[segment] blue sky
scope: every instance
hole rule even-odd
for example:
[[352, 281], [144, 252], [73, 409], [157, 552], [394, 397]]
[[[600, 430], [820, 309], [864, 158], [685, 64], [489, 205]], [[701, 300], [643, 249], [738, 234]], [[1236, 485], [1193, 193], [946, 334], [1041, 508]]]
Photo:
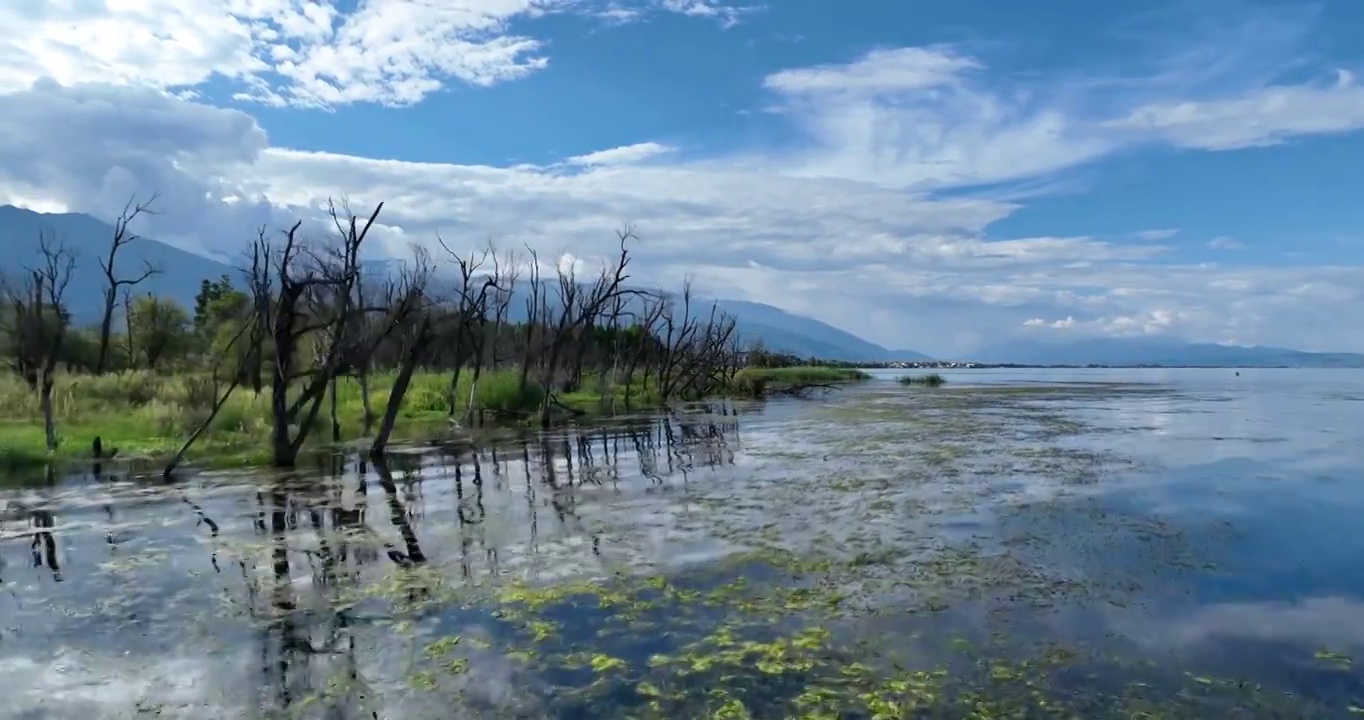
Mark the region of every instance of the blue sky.
[[0, 202], [107, 215], [134, 189], [161, 189], [167, 204], [147, 233], [205, 253], [231, 257], [260, 222], [316, 221], [327, 196], [347, 196], [357, 206], [388, 202], [376, 251], [401, 256], [436, 235], [472, 248], [489, 240], [591, 265], [608, 252], [616, 229], [628, 223], [640, 231], [639, 280], [673, 287], [689, 276], [707, 294], [769, 303], [827, 321], [889, 346], [953, 355], [1008, 336], [1168, 335], [1199, 341], [1364, 351], [1364, 328], [1340, 325], [1364, 306], [1364, 4], [1350, 0], [1044, 1], [875, 0], [727, 3], [720, 0], [346, 0], [126, 0], [112, 4], [67, 0], [0, 9], [0, 24], [15, 31], [0, 46]]

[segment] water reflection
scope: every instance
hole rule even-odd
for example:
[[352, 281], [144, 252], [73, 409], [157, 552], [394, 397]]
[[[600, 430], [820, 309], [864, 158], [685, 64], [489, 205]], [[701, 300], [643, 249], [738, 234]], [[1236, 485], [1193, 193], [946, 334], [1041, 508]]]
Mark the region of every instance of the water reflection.
[[[18, 634], [48, 639], [51, 649], [35, 654], [0, 645], [0, 668], [64, 662], [72, 651], [91, 659], [129, 651], [164, 652], [176, 645], [197, 648], [207, 663], [250, 642], [258, 647], [256, 682], [222, 672], [224, 708], [233, 706], [230, 687], [252, 686], [260, 693], [253, 704], [265, 716], [296, 714], [298, 703], [325, 697], [326, 717], [371, 717], [368, 680], [357, 648], [382, 648], [383, 604], [366, 597], [367, 589], [384, 582], [386, 567], [412, 570], [430, 564], [432, 556], [474, 585], [505, 573], [501, 559], [510, 556], [517, 577], [571, 574], [563, 559], [592, 573], [604, 567], [613, 536], [592, 512], [583, 513], [582, 494], [621, 498], [658, 491], [682, 492], [697, 475], [733, 464], [738, 444], [738, 409], [716, 404], [665, 417], [636, 417], [607, 427], [541, 435], [471, 453], [400, 453], [375, 461], [352, 457], [321, 457], [309, 473], [205, 474], [181, 485], [136, 476], [134, 467], [95, 464], [88, 473], [46, 478], [40, 485], [9, 494], [0, 537], [0, 577], [9, 591], [0, 611]], [[31, 708], [52, 707], [59, 717], [80, 710], [79, 693], [63, 699], [35, 696]], [[397, 599], [416, 608], [431, 597], [431, 589], [414, 582]], [[33, 572], [17, 573], [14, 554], [23, 540]], [[146, 698], [116, 698], [113, 704], [130, 709]], [[389, 670], [378, 673], [390, 683], [402, 676]], [[102, 641], [90, 635], [93, 628], [112, 634]], [[103, 716], [111, 707], [87, 707]]]
[[[840, 667], [892, 672], [955, 668], [949, 678], [1013, 677], [997, 664], [1059, 642], [1169, 661], [1159, 677], [1124, 666], [1120, 677], [1179, 693], [1187, 671], [1243, 673], [1330, 698], [1324, 717], [1342, 713], [1361, 684], [1358, 670], [1338, 668], [1322, 683], [1312, 655], [1328, 639], [1334, 652], [1364, 651], [1364, 638], [1325, 632], [1325, 618], [1351, 619], [1364, 589], [1344, 560], [1364, 547], [1345, 531], [1364, 499], [1345, 479], [1361, 467], [1341, 451], [1306, 467], [1289, 451], [1243, 457], [1238, 464], [1186, 462], [1186, 447], [1162, 456], [1155, 426], [1210, 443], [1242, 402], [1209, 403], [1210, 414], [1183, 412], [1213, 390], [1142, 385], [917, 392], [886, 381], [813, 401], [717, 405], [520, 438], [475, 451], [394, 452], [382, 462], [328, 455], [300, 472], [205, 473], [171, 485], [113, 461], [0, 493], [0, 693], [13, 700], [0, 717], [105, 717], [142, 710], [166, 717], [649, 717], [649, 700], [631, 687], [723, 689], [758, 717], [787, 717], [811, 689], [851, 682]], [[705, 665], [706, 672], [674, 672], [659, 657]], [[1340, 444], [1299, 443], [1290, 427], [1284, 444], [1307, 452]], [[939, 698], [988, 697], [979, 687], [957, 687]], [[716, 710], [704, 706], [665, 706], [677, 718]], [[961, 655], [963, 638], [998, 655]], [[1127, 428], [1148, 413], [1168, 414], [1168, 421]], [[915, 687], [940, 680], [919, 675], [899, 680]], [[1273, 621], [1274, 634], [1237, 626]]]

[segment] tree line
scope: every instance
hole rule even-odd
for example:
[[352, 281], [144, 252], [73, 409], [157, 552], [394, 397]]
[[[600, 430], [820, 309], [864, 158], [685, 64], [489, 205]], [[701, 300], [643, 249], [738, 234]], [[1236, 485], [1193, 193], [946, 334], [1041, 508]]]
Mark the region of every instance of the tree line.
[[[133, 368], [198, 374], [205, 386], [205, 418], [167, 469], [172, 470], [233, 394], [247, 391], [270, 399], [270, 460], [278, 467], [293, 467], [306, 440], [328, 415], [337, 440], [336, 384], [344, 378], [359, 383], [364, 404], [363, 428], [373, 454], [381, 454], [390, 441], [405, 396], [417, 371], [449, 375], [447, 407], [450, 418], [470, 424], [482, 419], [475, 401], [480, 379], [493, 370], [515, 370], [520, 392], [535, 391], [534, 421], [547, 427], [558, 412], [574, 412], [559, 400], [594, 380], [612, 405], [697, 399], [731, 388], [745, 358], [731, 315], [695, 302], [688, 282], [676, 293], [641, 289], [629, 283], [633, 232], [620, 231], [615, 256], [593, 275], [582, 277], [569, 265], [546, 271], [534, 249], [508, 253], [492, 246], [461, 253], [440, 241], [437, 253], [413, 245], [412, 258], [377, 270], [361, 262], [361, 251], [384, 206], [382, 202], [365, 216], [329, 203], [332, 230], [319, 238], [304, 235], [301, 221], [279, 232], [260, 228], [245, 254], [237, 275], [204, 280], [193, 308], [137, 289], [161, 269], [146, 266], [129, 273], [119, 267], [119, 252], [138, 239], [128, 225], [151, 210], [154, 197], [145, 202], [130, 201], [115, 224], [107, 254], [99, 259], [104, 287], [101, 321], [91, 328], [76, 328], [66, 301], [77, 257], [49, 232], [39, 237], [40, 259], [34, 266], [0, 276], [0, 351], [8, 365], [38, 394], [49, 450], [59, 445], [52, 409], [53, 388], [61, 372], [105, 373]], [[370, 379], [377, 372], [395, 373], [391, 391], [379, 407], [371, 406]], [[465, 373], [471, 382], [466, 397], [456, 392]]]

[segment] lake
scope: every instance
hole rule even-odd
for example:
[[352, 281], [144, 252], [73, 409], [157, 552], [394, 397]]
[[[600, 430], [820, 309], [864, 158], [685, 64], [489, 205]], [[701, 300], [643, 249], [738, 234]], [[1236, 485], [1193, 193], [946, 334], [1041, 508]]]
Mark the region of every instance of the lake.
[[1364, 370], [966, 370], [947, 372], [943, 388], [901, 387], [893, 378], [915, 371], [874, 371], [875, 380], [810, 397], [696, 406], [553, 433], [509, 437], [484, 449], [398, 453], [381, 466], [351, 458], [322, 459], [297, 471], [205, 472], [169, 485], [128, 461], [8, 480], [0, 495], [0, 715], [7, 718], [1057, 718], [1339, 718], [1364, 717], [1364, 532]]

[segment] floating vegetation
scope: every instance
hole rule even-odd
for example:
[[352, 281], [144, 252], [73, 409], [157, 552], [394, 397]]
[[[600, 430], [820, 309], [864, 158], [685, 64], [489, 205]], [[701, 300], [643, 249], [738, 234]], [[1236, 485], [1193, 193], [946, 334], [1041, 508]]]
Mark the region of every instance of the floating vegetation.
[[907, 386], [917, 386], [938, 387], [945, 384], [946, 380], [941, 374], [935, 373], [918, 376], [901, 376], [896, 380], [900, 385]]
[[[1116, 489], [1147, 468], [1103, 442], [1124, 431], [1076, 407], [1172, 399], [1169, 388], [1114, 384], [989, 388], [953, 385], [931, 393], [866, 382], [817, 402], [774, 401], [736, 413], [682, 407], [669, 417], [623, 418], [605, 426], [511, 441], [473, 453], [399, 456], [382, 473], [353, 459], [294, 474], [206, 476], [175, 487], [128, 477], [6, 499], [56, 518], [42, 530], [10, 523], [0, 544], [6, 624], [78, 649], [83, 662], [167, 675], [167, 667], [207, 667], [213, 691], [146, 689], [137, 704], [168, 717], [259, 715], [274, 718], [795, 718], [805, 720], [1346, 717], [1364, 705], [1364, 679], [1349, 643], [1294, 648], [1283, 664], [1248, 668], [1152, 651], [1121, 623], [1163, 623], [1162, 605], [1236, 562], [1234, 529], [1211, 518], [1157, 514]], [[47, 707], [52, 698], [20, 694], [17, 711]], [[3, 643], [0, 658], [28, 657], [34, 650]], [[72, 655], [54, 655], [50, 667], [70, 668]], [[97, 716], [135, 709], [104, 706]]]
[[[596, 586], [597, 596], [581, 585], [568, 592], [515, 593], [514, 605], [553, 615], [572, 613], [582, 627], [566, 636], [537, 637], [523, 632], [509, 639], [503, 651], [527, 673], [544, 681], [536, 702], [540, 717], [663, 718], [870, 718], [962, 717], [967, 718], [1298, 717], [1297, 713], [1326, 711], [1325, 707], [1290, 694], [1239, 681], [1183, 672], [1081, 646], [1046, 644], [1038, 648], [1000, 634], [976, 643], [964, 638], [915, 632], [890, 638], [862, 635], [831, 619], [836, 602], [789, 602], [793, 593], [774, 593], [736, 580], [708, 591], [668, 593], [666, 580], [622, 581]], [[424, 690], [438, 688], [434, 673], [466, 674], [467, 664], [448, 665], [444, 654], [459, 641], [435, 642], [437, 669], [425, 671], [417, 685]], [[666, 633], [652, 633], [660, 616], [668, 618]], [[694, 588], [699, 576], [678, 581]], [[706, 606], [721, 614], [698, 612], [698, 606]], [[805, 597], [827, 593], [817, 587]]]

